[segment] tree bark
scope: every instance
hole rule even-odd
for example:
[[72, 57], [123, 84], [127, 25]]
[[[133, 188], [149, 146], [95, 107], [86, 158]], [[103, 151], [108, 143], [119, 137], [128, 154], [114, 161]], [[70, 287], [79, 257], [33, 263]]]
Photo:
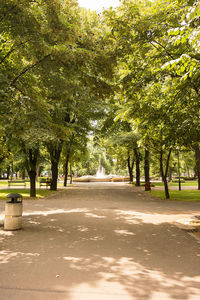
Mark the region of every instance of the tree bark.
[[40, 166], [41, 165], [37, 164], [36, 169], [36, 181], [38, 181], [39, 174]]
[[131, 159], [130, 154], [128, 151], [128, 155], [127, 162], [128, 168], [130, 183], [134, 182], [133, 181], [133, 173], [134, 163], [134, 159], [131, 164]]
[[69, 167], [68, 169], [69, 164], [70, 152], [70, 148], [68, 148], [67, 151], [65, 163], [64, 170], [65, 174], [64, 172], [64, 186], [65, 188], [67, 186], [68, 172]]
[[145, 154], [144, 165], [145, 181], [145, 191], [147, 191], [150, 189], [148, 188], [147, 187], [147, 183], [151, 182], [150, 181], [150, 171], [149, 156], [149, 151], [147, 147], [145, 149]]
[[200, 147], [198, 143], [197, 144], [196, 143], [194, 147], [195, 153], [196, 167], [195, 170], [196, 168], [196, 172], [198, 183], [198, 190], [200, 190]]
[[70, 183], [71, 185], [73, 180], [72, 169], [72, 165], [70, 161]]
[[140, 155], [139, 150], [138, 148], [134, 148], [134, 152], [136, 160], [136, 186], [140, 186]]
[[13, 176], [14, 170], [13, 162], [12, 160], [11, 171], [11, 180], [13, 180]]
[[8, 166], [7, 169], [7, 178], [5, 179], [9, 179], [10, 173], [10, 166]]
[[29, 172], [30, 184], [30, 197], [36, 197], [36, 172], [32, 170], [32, 171]]
[[50, 154], [51, 162], [51, 169], [52, 177], [50, 189], [56, 191], [57, 189], [58, 171], [58, 167], [63, 144], [60, 140], [60, 142], [58, 142], [56, 146], [51, 144], [48, 145], [48, 150]]
[[52, 176], [50, 189], [53, 190], [55, 190], [56, 192], [57, 188], [58, 172], [58, 163], [60, 162], [55, 160], [51, 162], [51, 170]]
[[36, 197], [36, 183], [35, 185], [36, 177], [36, 170], [37, 162], [39, 151], [38, 149], [29, 149], [28, 152], [27, 169], [29, 175], [30, 181], [30, 197]]
[[161, 171], [162, 180], [164, 184], [165, 192], [166, 199], [169, 199], [170, 197], [168, 185], [167, 178], [168, 171], [170, 158], [172, 150], [171, 148], [170, 148], [167, 158], [165, 170], [164, 172], [163, 159], [163, 151], [161, 146], [160, 155], [160, 173]]

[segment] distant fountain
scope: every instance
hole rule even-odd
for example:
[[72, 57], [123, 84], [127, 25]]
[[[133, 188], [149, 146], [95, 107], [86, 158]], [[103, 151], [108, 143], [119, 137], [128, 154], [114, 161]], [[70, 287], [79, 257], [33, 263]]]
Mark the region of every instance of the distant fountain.
[[113, 176], [112, 174], [108, 175], [105, 174], [105, 169], [101, 164], [101, 154], [99, 154], [99, 164], [98, 169], [95, 176], [89, 175], [82, 176], [79, 178], [74, 179], [75, 182], [112, 182], [117, 181], [115, 182], [121, 181], [125, 182], [125, 177], [123, 176], [119, 176], [115, 174]]
[[101, 165], [101, 156], [99, 153], [99, 166], [95, 177], [98, 178], [105, 178], [106, 177], [105, 174], [105, 170]]
[[104, 178], [105, 176], [105, 169], [103, 167], [99, 167], [96, 174], [96, 178]]

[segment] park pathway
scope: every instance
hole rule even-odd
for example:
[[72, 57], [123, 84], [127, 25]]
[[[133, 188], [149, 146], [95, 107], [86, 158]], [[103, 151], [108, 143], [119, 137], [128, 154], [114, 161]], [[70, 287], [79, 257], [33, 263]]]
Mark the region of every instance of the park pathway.
[[[12, 232], [5, 232], [0, 226], [0, 300], [121, 300], [200, 300], [200, 246], [198, 238], [180, 224], [192, 216], [200, 215], [200, 204], [164, 201], [153, 198], [141, 189], [132, 187], [127, 184], [113, 183], [83, 183], [60, 191], [55, 195], [43, 200], [24, 200], [23, 230]], [[0, 212], [4, 207], [4, 202], [0, 202]]]

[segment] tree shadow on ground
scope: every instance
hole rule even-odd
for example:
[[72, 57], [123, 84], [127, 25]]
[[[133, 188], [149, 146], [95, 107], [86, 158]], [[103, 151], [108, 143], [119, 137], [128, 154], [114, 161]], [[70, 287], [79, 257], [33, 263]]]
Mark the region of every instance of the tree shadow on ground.
[[0, 254], [1, 265], [0, 272], [2, 289], [12, 283], [13, 287], [21, 286], [24, 279], [24, 290], [32, 290], [32, 294], [44, 291], [60, 293], [59, 299], [95, 299], [143, 299], [147, 300], [156, 299], [192, 299], [200, 296], [199, 286], [200, 282], [199, 270], [200, 256], [199, 246], [193, 238], [178, 228], [162, 220], [155, 222], [144, 214], [132, 211], [105, 209], [98, 209], [76, 208], [74, 209], [46, 210], [29, 212], [24, 217], [24, 229], [3, 237]]

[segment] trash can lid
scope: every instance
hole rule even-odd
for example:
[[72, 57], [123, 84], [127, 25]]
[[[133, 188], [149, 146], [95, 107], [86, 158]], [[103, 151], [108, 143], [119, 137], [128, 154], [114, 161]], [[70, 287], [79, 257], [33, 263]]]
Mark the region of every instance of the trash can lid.
[[16, 199], [21, 198], [22, 198], [22, 195], [17, 193], [12, 193], [14, 194], [9, 194], [5, 197], [8, 198]]

